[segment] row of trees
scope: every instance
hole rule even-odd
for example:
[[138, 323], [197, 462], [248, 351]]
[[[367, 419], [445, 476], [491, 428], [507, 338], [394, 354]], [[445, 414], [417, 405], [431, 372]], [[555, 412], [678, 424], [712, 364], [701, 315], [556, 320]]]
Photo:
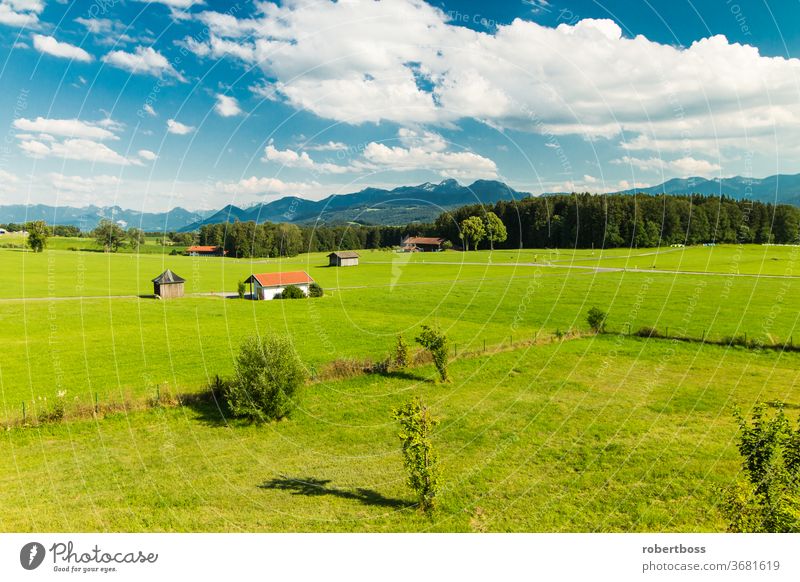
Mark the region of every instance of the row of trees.
[[[491, 206], [472, 205], [446, 212], [438, 217], [434, 226], [435, 233], [454, 242], [467, 238], [475, 246], [474, 231], [478, 231], [478, 243], [483, 241], [488, 248], [498, 243], [505, 248], [530, 248], [651, 247], [675, 244], [728, 243], [797, 243], [800, 226], [800, 209], [787, 205], [775, 205], [716, 196], [636, 195], [594, 195], [584, 194], [543, 196], [516, 201], [501, 201]], [[481, 228], [476, 221], [464, 222], [473, 217], [480, 217], [486, 232], [486, 220], [492, 214], [496, 215], [507, 230], [506, 240], [501, 241], [480, 235]]]
[[285, 223], [264, 223], [260, 224], [250, 221], [205, 225], [200, 228], [197, 239], [199, 245], [211, 245], [223, 247], [229, 256], [246, 258], [257, 257], [293, 256], [303, 252], [325, 252], [337, 250], [374, 249], [395, 246], [406, 236], [422, 234], [433, 234], [432, 226], [409, 225], [404, 227], [355, 225], [349, 226], [301, 226]]

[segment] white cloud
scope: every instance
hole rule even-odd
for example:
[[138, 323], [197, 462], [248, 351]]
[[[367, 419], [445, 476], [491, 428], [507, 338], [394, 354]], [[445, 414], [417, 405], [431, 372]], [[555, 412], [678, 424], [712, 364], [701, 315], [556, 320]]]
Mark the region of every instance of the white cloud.
[[311, 151], [336, 151], [347, 150], [348, 148], [347, 144], [341, 142], [329, 141], [327, 143], [321, 144], [314, 144], [308, 145], [304, 148]]
[[16, 184], [20, 182], [19, 177], [7, 171], [0, 169], [0, 188], [1, 188], [10, 184]]
[[58, 190], [64, 190], [72, 192], [90, 193], [99, 190], [106, 190], [116, 187], [121, 183], [119, 177], [108, 175], [98, 175], [87, 177], [72, 175], [66, 175], [59, 173], [51, 173], [48, 177], [50, 184]]
[[191, 133], [196, 129], [192, 126], [189, 126], [176, 121], [173, 119], [169, 119], [167, 122], [167, 132], [178, 135], [186, 135]]
[[33, 36], [33, 45], [39, 52], [61, 58], [66, 58], [83, 62], [90, 62], [94, 59], [88, 52], [81, 48], [67, 43], [58, 41], [54, 37], [35, 34]]
[[14, 121], [14, 127], [23, 131], [15, 136], [20, 140], [19, 149], [29, 157], [38, 158], [52, 157], [64, 159], [123, 165], [142, 164], [138, 158], [127, 158], [100, 142], [119, 139], [116, 134], [124, 129], [124, 125], [118, 121], [108, 118], [93, 122], [84, 121], [76, 119], [50, 119], [38, 117], [33, 120], [22, 118]]
[[43, 1], [39, 0], [0, 0], [0, 24], [18, 27], [26, 27], [37, 28], [39, 23], [38, 16], [42, 11], [44, 7]]
[[258, 177], [253, 176], [233, 183], [218, 182], [216, 185], [217, 189], [227, 194], [245, 195], [284, 194], [289, 194], [298, 193], [318, 185], [315, 183], [288, 183], [276, 178]]
[[158, 155], [153, 152], [149, 150], [143, 149], [138, 151], [138, 156], [143, 159], [148, 161], [152, 161], [156, 159], [157, 159]]
[[217, 101], [215, 105], [215, 110], [220, 116], [225, 117], [237, 116], [242, 113], [242, 111], [237, 101], [234, 97], [221, 94], [217, 94], [216, 97]]
[[[731, 43], [720, 35], [700, 40], [685, 48], [661, 44], [639, 36], [627, 39], [613, 21], [588, 19], [552, 28], [519, 18], [488, 33], [449, 23], [447, 13], [419, 0], [330, 2], [319, 0], [307, 2], [262, 3], [260, 15], [241, 19], [208, 11], [198, 16], [210, 29], [209, 41], [196, 46], [199, 56], [238, 58], [263, 69], [265, 82], [253, 86], [254, 91], [332, 120], [354, 124], [387, 121], [407, 126], [434, 124], [445, 126], [472, 117], [496, 127], [559, 135], [573, 134], [590, 138], [616, 139], [654, 151], [658, 145], [682, 152], [682, 157], [696, 157], [709, 142], [722, 149], [800, 150], [800, 110], [796, 82], [800, 74], [800, 60], [761, 56], [757, 48]], [[549, 4], [539, 1], [528, 4], [533, 9], [547, 9]]]
[[391, 147], [381, 143], [371, 142], [365, 148], [363, 156], [367, 163], [363, 166], [368, 169], [391, 171], [401, 171], [428, 170], [435, 171], [442, 176], [463, 179], [496, 178], [498, 173], [496, 165], [492, 160], [471, 152], [451, 152], [431, 151], [421, 147]]
[[96, 141], [75, 138], [48, 144], [35, 140], [28, 140], [20, 143], [20, 148], [26, 155], [35, 158], [53, 157], [68, 160], [73, 160], [122, 165], [139, 164], [139, 162], [128, 159], [119, 154], [104, 144]]
[[344, 173], [349, 171], [348, 167], [326, 162], [316, 162], [305, 152], [298, 152], [290, 149], [282, 150], [277, 149], [274, 145], [270, 144], [266, 146], [262, 160], [266, 162], [274, 162], [290, 168], [298, 168], [320, 173]]
[[148, 115], [155, 117], [157, 114], [153, 107], [149, 104], [145, 103], [147, 104], [144, 104], [143, 109]]
[[14, 127], [27, 132], [67, 137], [83, 138], [104, 140], [109, 139], [117, 139], [113, 132], [109, 128], [115, 131], [121, 129], [120, 123], [107, 120], [102, 120], [98, 122], [89, 122], [76, 119], [51, 119], [38, 117], [34, 120], [21, 118], [14, 121]]
[[119, 50], [108, 53], [101, 59], [106, 63], [110, 65], [127, 71], [133, 74], [142, 74], [156, 76], [171, 76], [181, 81], [185, 81], [182, 75], [175, 70], [166, 57], [156, 51], [151, 47], [137, 46], [132, 54], [131, 53]]
[[720, 165], [709, 161], [690, 157], [685, 157], [673, 160], [667, 160], [657, 157], [651, 157], [646, 159], [627, 156], [610, 161], [612, 164], [632, 166], [642, 171], [679, 176], [702, 176], [707, 177], [712, 174], [722, 171]]
[[[87, 31], [95, 36], [94, 42], [104, 45], [119, 45], [122, 43], [129, 43], [137, 40], [128, 32], [132, 32], [132, 28], [119, 21], [105, 18], [89, 18], [77, 17], [75, 22], [85, 27]], [[147, 40], [144, 36], [139, 40]]]

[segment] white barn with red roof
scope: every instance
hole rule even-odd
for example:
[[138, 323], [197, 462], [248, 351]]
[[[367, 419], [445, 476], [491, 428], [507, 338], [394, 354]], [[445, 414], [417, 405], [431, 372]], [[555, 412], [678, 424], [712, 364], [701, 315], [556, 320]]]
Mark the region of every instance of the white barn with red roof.
[[285, 272], [253, 274], [244, 282], [251, 285], [251, 297], [258, 300], [269, 300], [273, 299], [282, 292], [286, 286], [292, 285], [301, 289], [305, 295], [309, 295], [309, 287], [314, 281], [305, 271], [295, 271], [291, 272]]

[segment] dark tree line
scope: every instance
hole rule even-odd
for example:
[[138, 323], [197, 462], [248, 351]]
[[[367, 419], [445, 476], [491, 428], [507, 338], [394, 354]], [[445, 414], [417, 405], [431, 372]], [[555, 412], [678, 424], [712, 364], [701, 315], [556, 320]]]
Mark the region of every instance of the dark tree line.
[[516, 201], [501, 201], [489, 206], [473, 205], [442, 213], [435, 222], [436, 233], [456, 244], [460, 241], [459, 225], [467, 218], [493, 212], [503, 221], [508, 233], [506, 241], [494, 246], [501, 248], [534, 248], [651, 247], [675, 244], [728, 243], [797, 243], [800, 226], [800, 209], [787, 205], [775, 205], [715, 196], [635, 195], [597, 195], [584, 194], [543, 196]]
[[198, 244], [221, 246], [227, 251], [228, 256], [245, 258], [260, 257], [292, 256], [306, 252], [326, 252], [338, 250], [373, 249], [397, 246], [405, 236], [434, 234], [433, 226], [416, 224], [399, 227], [383, 226], [344, 225], [336, 226], [301, 226], [285, 223], [264, 223], [260, 224], [250, 221], [205, 225], [200, 228], [197, 239]]

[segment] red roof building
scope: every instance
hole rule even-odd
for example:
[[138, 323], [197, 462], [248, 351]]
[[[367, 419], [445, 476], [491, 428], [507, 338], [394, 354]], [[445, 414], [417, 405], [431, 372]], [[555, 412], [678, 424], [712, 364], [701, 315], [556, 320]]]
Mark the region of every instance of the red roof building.
[[307, 296], [309, 291], [309, 285], [315, 281], [305, 271], [295, 271], [291, 272], [285, 272], [253, 274], [244, 282], [251, 285], [251, 295], [254, 299], [265, 300], [272, 299], [283, 291], [286, 286], [292, 285], [299, 287]]
[[227, 253], [219, 246], [192, 245], [186, 249], [185, 254], [191, 256], [222, 256]]

